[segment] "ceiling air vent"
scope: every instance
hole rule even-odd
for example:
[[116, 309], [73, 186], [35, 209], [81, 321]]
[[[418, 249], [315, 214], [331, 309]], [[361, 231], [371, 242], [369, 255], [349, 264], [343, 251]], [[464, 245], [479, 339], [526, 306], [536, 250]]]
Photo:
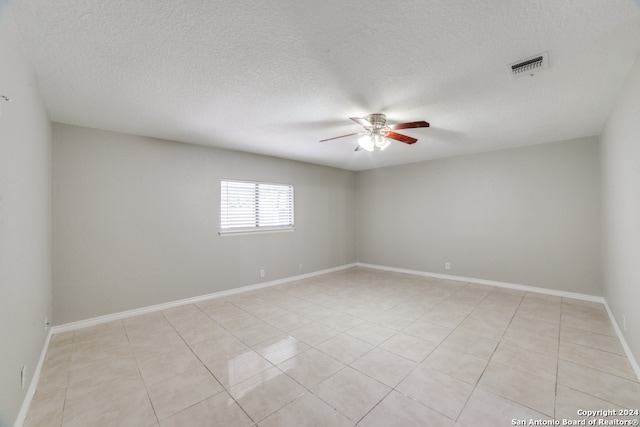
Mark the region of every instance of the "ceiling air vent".
[[537, 55], [514, 64], [509, 65], [508, 68], [510, 75], [515, 78], [518, 77], [529, 76], [533, 76], [538, 73], [547, 69], [548, 67], [548, 55], [546, 51], [545, 53]]

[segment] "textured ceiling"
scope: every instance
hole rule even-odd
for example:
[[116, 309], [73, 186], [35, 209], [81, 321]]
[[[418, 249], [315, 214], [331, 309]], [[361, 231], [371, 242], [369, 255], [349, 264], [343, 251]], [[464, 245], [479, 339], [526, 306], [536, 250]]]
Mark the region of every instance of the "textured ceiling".
[[[414, 0], [389, 1], [287, 0], [272, 1], [44, 0], [14, 0], [9, 2], [52, 121], [276, 156], [356, 170], [599, 134], [622, 83], [640, 50], [640, 0], [496, 0], [436, 1]], [[322, 139], [361, 130], [347, 118], [383, 111], [391, 122], [427, 120], [432, 128], [401, 131], [420, 140], [411, 146], [396, 142], [383, 152], [354, 152], [356, 137], [318, 143]], [[506, 65], [547, 51], [550, 69], [533, 77], [511, 79]]]

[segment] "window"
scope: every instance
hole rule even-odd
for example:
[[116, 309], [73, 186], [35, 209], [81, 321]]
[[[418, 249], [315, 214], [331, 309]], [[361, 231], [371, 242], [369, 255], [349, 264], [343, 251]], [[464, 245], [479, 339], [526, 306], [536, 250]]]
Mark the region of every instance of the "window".
[[293, 230], [294, 225], [293, 192], [293, 185], [288, 185], [241, 181], [221, 180], [221, 234], [243, 232], [282, 231]]

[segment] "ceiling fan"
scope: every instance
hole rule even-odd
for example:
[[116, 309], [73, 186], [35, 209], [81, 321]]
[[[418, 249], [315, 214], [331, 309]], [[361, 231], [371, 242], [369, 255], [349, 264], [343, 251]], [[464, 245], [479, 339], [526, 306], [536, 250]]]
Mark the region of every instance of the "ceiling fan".
[[373, 151], [376, 146], [382, 151], [391, 144], [389, 139], [396, 140], [408, 144], [416, 143], [418, 139], [395, 132], [395, 130], [413, 128], [429, 127], [429, 123], [425, 121], [420, 121], [386, 125], [386, 115], [379, 113], [375, 113], [362, 118], [352, 117], [349, 119], [364, 127], [364, 131], [344, 135], [321, 140], [320, 142], [324, 142], [345, 137], [357, 135], [363, 135], [358, 140], [358, 145], [354, 151], [364, 150], [369, 151]]

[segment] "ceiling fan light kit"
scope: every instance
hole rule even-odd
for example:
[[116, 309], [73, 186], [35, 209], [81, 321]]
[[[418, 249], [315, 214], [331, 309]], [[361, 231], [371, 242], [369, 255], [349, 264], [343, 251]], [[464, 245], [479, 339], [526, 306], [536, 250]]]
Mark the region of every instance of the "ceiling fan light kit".
[[326, 139], [319, 141], [324, 142], [335, 139], [356, 135], [362, 135], [358, 140], [358, 145], [355, 151], [359, 151], [364, 150], [369, 152], [374, 151], [376, 147], [382, 151], [390, 145], [392, 139], [408, 144], [412, 144], [418, 141], [416, 138], [394, 132], [394, 130], [412, 128], [429, 127], [429, 123], [425, 121], [410, 122], [391, 125], [386, 125], [386, 115], [379, 113], [375, 113], [362, 118], [352, 117], [350, 119], [364, 127], [364, 132], [354, 133]]
[[[383, 135], [379, 133], [375, 134], [371, 133], [361, 137], [358, 140], [359, 148], [371, 152], [377, 147], [382, 151], [390, 145], [390, 141]], [[356, 150], [359, 151], [359, 149]]]

